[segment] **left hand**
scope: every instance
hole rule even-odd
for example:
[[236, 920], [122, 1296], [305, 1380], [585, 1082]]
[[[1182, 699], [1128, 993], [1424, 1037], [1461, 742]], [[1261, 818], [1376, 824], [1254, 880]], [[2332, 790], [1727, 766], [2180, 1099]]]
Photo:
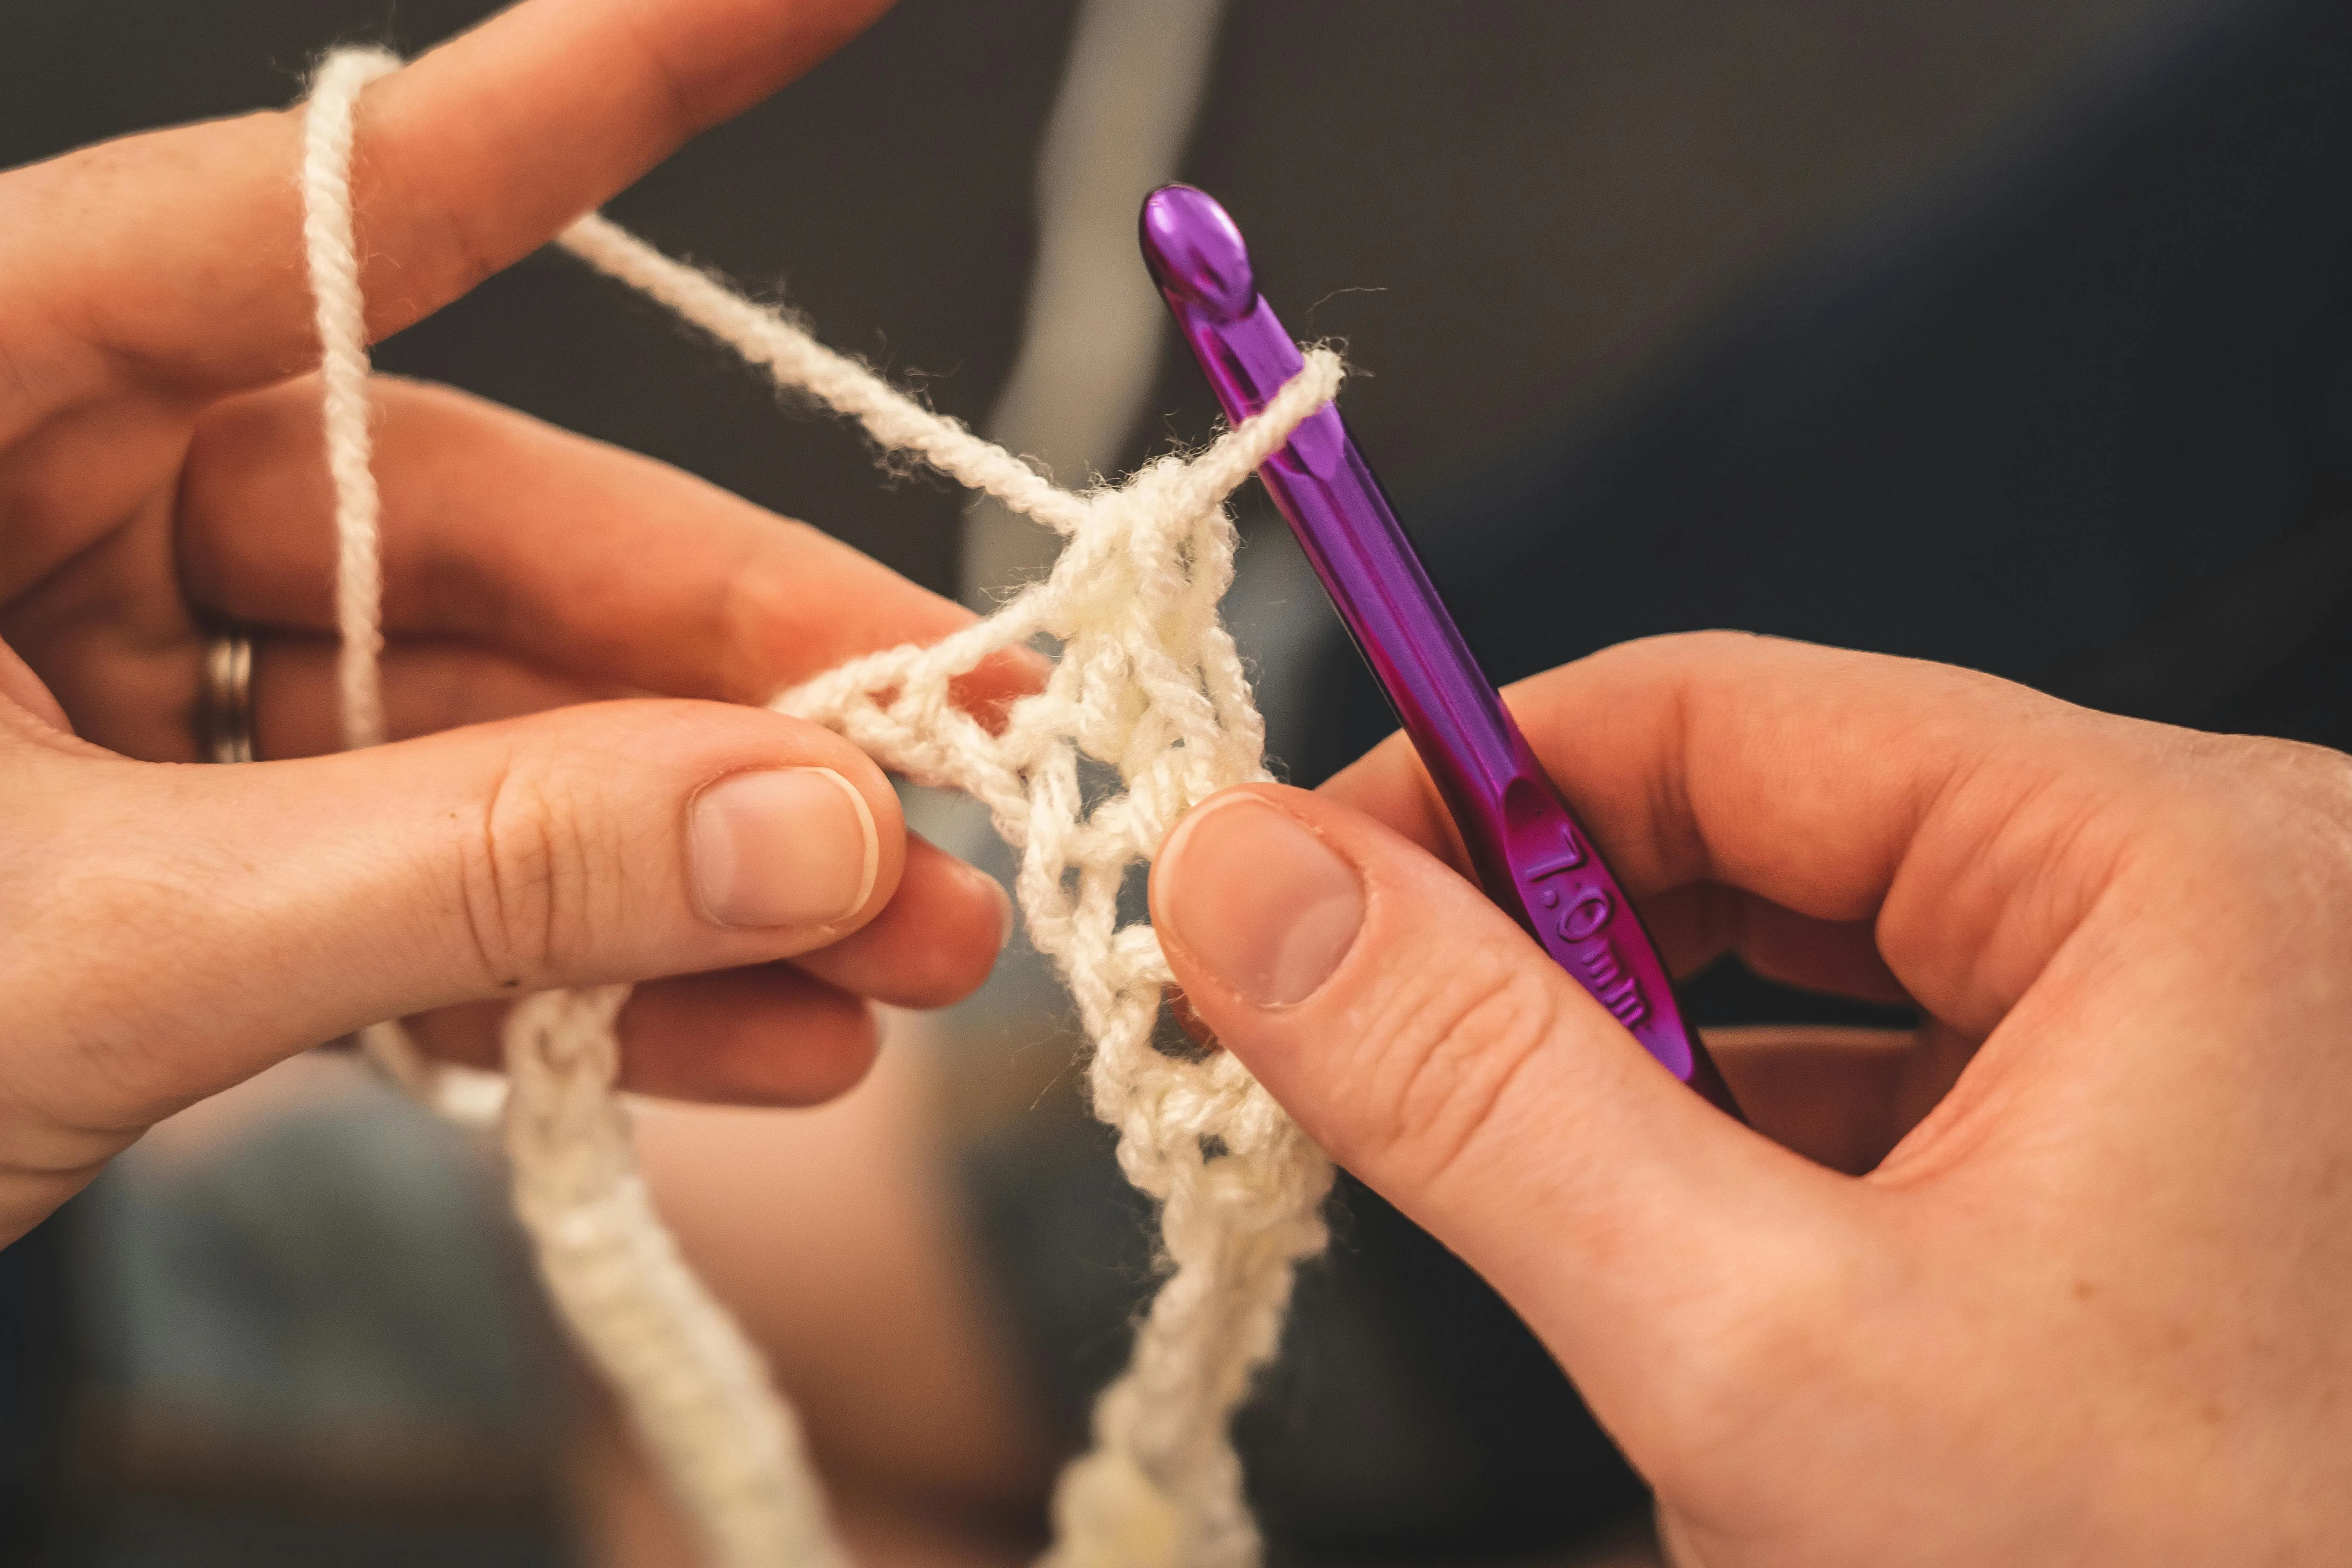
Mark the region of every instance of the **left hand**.
[[[488, 1060], [503, 996], [553, 984], [647, 980], [622, 1018], [625, 1084], [651, 1093], [760, 1102], [821, 1099], [856, 1080], [874, 1048], [869, 1000], [936, 1006], [980, 983], [1008, 913], [992, 882], [903, 832], [887, 782], [855, 748], [814, 726], [745, 707], [853, 655], [953, 631], [971, 616], [835, 542], [673, 470], [451, 391], [383, 378], [374, 384], [383, 535], [386, 703], [394, 744], [354, 756], [306, 760], [337, 746], [331, 526], [298, 184], [302, 117], [293, 110], [137, 135], [0, 175], [0, 996], [15, 1019], [0, 1080], [0, 1238], [30, 1222], [152, 1121], [303, 1047], [392, 1013], [416, 1012], [429, 1048]], [[353, 189], [371, 335], [395, 332], [533, 249], [696, 133], [788, 82], [869, 21], [881, 0], [529, 0], [370, 87], [359, 110]], [[709, 907], [696, 804], [715, 779], [787, 767], [828, 769], [863, 802], [866, 889], [854, 905], [816, 914], [763, 895], [740, 913]], [[254, 628], [257, 766], [196, 769], [192, 718], [208, 627], [225, 620]], [[779, 845], [855, 860], [857, 841], [772, 808], [753, 835], [772, 873]], [[983, 708], [1024, 689], [1031, 668], [1011, 658], [977, 673], [961, 694]]]

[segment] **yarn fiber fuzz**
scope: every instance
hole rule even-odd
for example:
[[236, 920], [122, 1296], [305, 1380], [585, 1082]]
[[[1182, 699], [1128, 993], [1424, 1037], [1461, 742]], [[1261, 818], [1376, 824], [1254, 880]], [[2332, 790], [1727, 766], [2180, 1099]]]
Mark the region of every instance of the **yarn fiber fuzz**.
[[[1250, 1568], [1262, 1555], [1229, 1432], [1232, 1415], [1278, 1343], [1297, 1263], [1321, 1251], [1330, 1163], [1236, 1060], [1223, 1051], [1179, 1059], [1150, 1043], [1169, 970], [1152, 929], [1117, 919], [1119, 887], [1195, 803], [1231, 784], [1265, 779], [1263, 723], [1218, 606], [1232, 581], [1236, 534], [1224, 501], [1341, 383], [1338, 356], [1318, 347], [1266, 408], [1193, 458], [1160, 458], [1121, 485], [1076, 494], [817, 342], [786, 316], [591, 215], [559, 240], [589, 266], [656, 300], [789, 388], [858, 421], [886, 453], [906, 453], [1066, 537], [1054, 569], [985, 619], [937, 643], [861, 657], [775, 699], [773, 709], [833, 727], [890, 769], [978, 797], [1020, 859], [1015, 892], [1032, 939], [1067, 983], [1091, 1051], [1087, 1080], [1096, 1114], [1117, 1131], [1120, 1168], [1159, 1207], [1162, 1281], [1139, 1325], [1129, 1365], [1098, 1399], [1091, 1449], [1068, 1466], [1056, 1488], [1052, 1568]], [[625, 986], [526, 998], [509, 1017], [502, 1117], [517, 1206], [551, 1297], [581, 1348], [608, 1380], [720, 1568], [828, 1568], [842, 1562], [793, 1418], [747, 1340], [687, 1267], [649, 1204], [617, 1094], [614, 1026]], [[322, 346], [328, 464], [335, 497], [345, 726], [352, 745], [379, 740], [380, 567], [368, 428], [367, 354], [349, 183], [355, 120], [365, 84], [398, 66], [383, 51], [349, 50], [331, 56], [315, 77], [305, 125], [305, 240]], [[949, 686], [995, 653], [1045, 637], [1060, 648], [1044, 689], [1014, 703], [996, 734], [953, 705]], [[367, 1031], [370, 1054], [446, 1112], [479, 1116], [499, 1098], [478, 1081], [424, 1065], [394, 1024]], [[1117, 781], [1090, 800], [1085, 775]]]

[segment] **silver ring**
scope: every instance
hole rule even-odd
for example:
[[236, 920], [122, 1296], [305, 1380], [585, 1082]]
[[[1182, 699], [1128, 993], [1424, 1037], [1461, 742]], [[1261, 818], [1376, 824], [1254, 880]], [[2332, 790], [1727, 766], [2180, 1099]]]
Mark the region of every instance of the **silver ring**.
[[215, 632], [205, 647], [197, 728], [198, 745], [210, 762], [217, 763], [250, 763], [255, 760], [252, 726], [252, 699], [253, 640], [243, 628]]

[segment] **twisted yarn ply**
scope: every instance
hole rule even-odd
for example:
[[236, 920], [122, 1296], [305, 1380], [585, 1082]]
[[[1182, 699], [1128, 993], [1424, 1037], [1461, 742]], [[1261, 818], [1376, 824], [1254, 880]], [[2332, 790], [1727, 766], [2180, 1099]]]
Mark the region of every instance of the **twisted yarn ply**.
[[[1229, 1054], [1171, 1057], [1150, 1043], [1169, 970], [1150, 926], [1118, 921], [1118, 889], [1192, 805], [1221, 787], [1263, 778], [1264, 730], [1218, 605], [1232, 579], [1236, 534], [1223, 501], [1340, 384], [1338, 357], [1319, 347], [1266, 409], [1190, 460], [1163, 457], [1119, 486], [1075, 494], [812, 338], [789, 318], [592, 215], [560, 237], [573, 256], [662, 304], [789, 388], [856, 420], [886, 451], [908, 454], [1065, 536], [1055, 566], [986, 619], [929, 647], [903, 647], [854, 660], [773, 700], [775, 710], [825, 724], [914, 781], [970, 792], [1021, 857], [1015, 891], [1033, 942], [1066, 979], [1092, 1052], [1087, 1079], [1097, 1115], [1117, 1131], [1120, 1167], [1160, 1207], [1163, 1280], [1139, 1328], [1130, 1364], [1099, 1398], [1090, 1450], [1067, 1468], [1055, 1491], [1054, 1568], [1250, 1568], [1261, 1553], [1228, 1432], [1232, 1415], [1277, 1342], [1297, 1262], [1322, 1249], [1329, 1163]], [[747, 1341], [687, 1268], [647, 1200], [616, 1092], [614, 1023], [625, 987], [528, 997], [507, 1024], [504, 1131], [519, 1211], [551, 1296], [583, 1349], [612, 1384], [720, 1568], [826, 1568], [840, 1562], [795, 1425]], [[365, 84], [398, 64], [380, 50], [331, 56], [312, 83], [303, 171], [306, 245], [323, 353], [328, 458], [335, 496], [345, 727], [352, 745], [381, 739], [376, 505], [369, 463], [367, 359], [349, 182], [355, 117]], [[1060, 646], [1050, 678], [992, 733], [950, 700], [950, 684], [994, 653], [1045, 636]], [[380, 1025], [364, 1041], [394, 1074], [454, 1114], [487, 1105], [479, 1084], [422, 1065], [395, 1025]], [[1087, 774], [1117, 781], [1088, 798]]]

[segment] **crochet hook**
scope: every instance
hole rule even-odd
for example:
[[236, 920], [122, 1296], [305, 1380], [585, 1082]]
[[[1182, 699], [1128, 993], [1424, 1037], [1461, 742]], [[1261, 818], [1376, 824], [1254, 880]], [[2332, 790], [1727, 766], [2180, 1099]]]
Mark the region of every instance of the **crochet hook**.
[[[1670, 1072], [1736, 1117], [1738, 1110], [1696, 1033], [1685, 1023], [1666, 971], [1634, 908], [1541, 766], [1466, 645], [1333, 403], [1311, 415], [1259, 472], [1263, 483], [1289, 524], [1452, 813], [1482, 888]], [[1146, 198], [1139, 221], [1142, 250], [1154, 279], [1229, 419], [1236, 425], [1257, 412], [1303, 365], [1301, 352], [1258, 292], [1244, 237], [1220, 204], [1195, 187], [1171, 184]]]

